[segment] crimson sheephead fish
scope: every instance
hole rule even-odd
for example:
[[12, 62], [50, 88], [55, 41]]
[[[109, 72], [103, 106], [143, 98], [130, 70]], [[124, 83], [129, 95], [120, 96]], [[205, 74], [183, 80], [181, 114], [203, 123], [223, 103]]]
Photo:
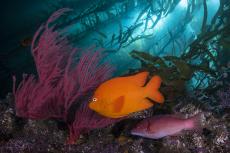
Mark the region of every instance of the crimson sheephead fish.
[[141, 121], [131, 130], [131, 134], [134, 135], [140, 136], [153, 139], [159, 139], [168, 136], [173, 136], [180, 135], [183, 131], [188, 130], [196, 130], [201, 128], [201, 114], [197, 114], [197, 115], [187, 119], [182, 118], [175, 115], [160, 115], [149, 118], [147, 118]]

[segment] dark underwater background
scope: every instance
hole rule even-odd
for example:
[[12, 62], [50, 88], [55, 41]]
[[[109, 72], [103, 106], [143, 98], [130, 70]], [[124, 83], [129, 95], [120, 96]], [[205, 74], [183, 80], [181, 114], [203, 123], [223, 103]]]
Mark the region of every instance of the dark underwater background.
[[[0, 152], [68, 152], [111, 153], [140, 153], [159, 152], [164, 153], [169, 152], [198, 152], [225, 153], [230, 152], [230, 99], [230, 0], [224, 0], [41, 0], [9, 0], [1, 2], [0, 9], [0, 114]], [[113, 76], [119, 76], [128, 75], [145, 70], [162, 77], [163, 83], [161, 89], [166, 99], [164, 106], [157, 106], [150, 110], [144, 111], [114, 125], [103, 129], [97, 129], [81, 136], [76, 145], [67, 147], [64, 145], [67, 132], [66, 124], [59, 121], [50, 120], [40, 121], [28, 120], [19, 118], [15, 116], [12, 76], [16, 76], [18, 81], [22, 80], [22, 73], [37, 74], [36, 67], [31, 52], [31, 43], [34, 34], [41, 24], [46, 22], [52, 13], [63, 8], [73, 9], [56, 20], [55, 30], [65, 35], [72, 46], [79, 48], [86, 48], [90, 47], [103, 48], [106, 55], [103, 59], [115, 68]], [[190, 116], [203, 111], [205, 128], [199, 133], [189, 133], [176, 138], [167, 138], [159, 140], [154, 140], [131, 136], [128, 131], [138, 120], [157, 114], [170, 114], [175, 112]]]

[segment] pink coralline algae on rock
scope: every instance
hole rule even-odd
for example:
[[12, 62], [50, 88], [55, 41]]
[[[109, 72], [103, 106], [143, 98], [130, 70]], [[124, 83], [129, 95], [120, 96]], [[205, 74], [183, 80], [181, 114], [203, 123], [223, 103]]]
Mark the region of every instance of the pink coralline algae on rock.
[[[23, 79], [16, 89], [16, 78], [13, 77], [14, 82], [13, 91], [15, 98], [17, 116], [32, 119], [57, 119], [65, 121], [69, 125], [70, 134], [68, 139], [68, 143], [74, 143], [81, 133], [89, 131], [91, 129], [104, 127], [119, 120], [110, 119], [100, 116], [89, 109], [87, 104], [95, 88], [103, 82], [111, 77], [112, 68], [109, 64], [100, 62], [102, 55], [99, 51], [94, 52], [93, 47], [85, 50], [75, 48], [69, 45], [67, 38], [54, 30], [55, 27], [49, 25], [52, 23], [62, 15], [71, 9], [61, 9], [51, 15], [51, 16], [46, 23], [42, 25], [34, 35], [31, 48], [33, 57], [34, 58], [38, 74], [38, 78], [33, 75], [23, 75]], [[76, 54], [80, 55], [80, 59], [78, 61], [74, 60]]]
[[230, 108], [230, 84], [229, 87], [225, 90], [219, 90], [217, 93], [218, 98], [219, 96], [220, 102], [221, 107], [226, 108]]

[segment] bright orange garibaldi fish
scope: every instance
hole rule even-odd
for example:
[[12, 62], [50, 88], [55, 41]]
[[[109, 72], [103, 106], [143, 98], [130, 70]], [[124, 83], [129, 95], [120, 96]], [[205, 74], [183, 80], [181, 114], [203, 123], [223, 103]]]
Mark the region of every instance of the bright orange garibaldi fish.
[[93, 97], [91, 102], [89, 104], [90, 109], [91, 109], [104, 116], [111, 118], [118, 118], [126, 116], [132, 113], [144, 110], [149, 108], [153, 106], [155, 102], [160, 103], [164, 103], [164, 98], [162, 94], [158, 90], [161, 84], [161, 78], [158, 76], [153, 76], [150, 81], [146, 85], [146, 81], [149, 74], [148, 72], [142, 72], [132, 76], [122, 77], [117, 77], [110, 80], [106, 81], [99, 86], [96, 90]]

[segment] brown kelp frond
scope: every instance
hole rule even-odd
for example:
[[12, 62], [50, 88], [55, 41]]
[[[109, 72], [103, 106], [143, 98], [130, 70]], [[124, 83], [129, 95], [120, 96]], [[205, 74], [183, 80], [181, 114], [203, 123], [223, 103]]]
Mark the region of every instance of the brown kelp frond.
[[165, 86], [163, 90], [165, 90], [163, 92], [169, 93], [168, 97], [165, 99], [169, 100], [174, 97], [175, 98], [179, 94], [183, 94], [185, 90], [185, 86], [187, 81], [188, 81], [193, 77], [196, 72], [203, 72], [209, 76], [212, 77], [216, 77], [216, 72], [214, 69], [210, 68], [208, 62], [207, 64], [205, 59], [201, 63], [197, 64], [193, 64], [192, 59], [186, 58], [181, 58], [174, 56], [163, 56], [165, 57], [154, 56], [150, 54], [143, 52], [133, 50], [130, 54], [133, 58], [138, 59], [141, 63], [141, 65], [142, 69], [146, 69], [154, 74], [156, 74], [160, 75], [163, 80], [163, 82]]

